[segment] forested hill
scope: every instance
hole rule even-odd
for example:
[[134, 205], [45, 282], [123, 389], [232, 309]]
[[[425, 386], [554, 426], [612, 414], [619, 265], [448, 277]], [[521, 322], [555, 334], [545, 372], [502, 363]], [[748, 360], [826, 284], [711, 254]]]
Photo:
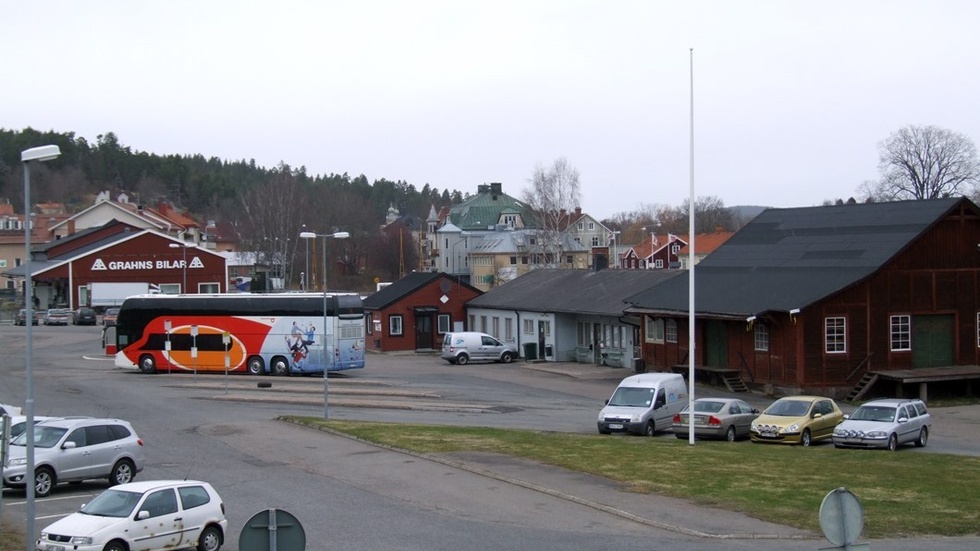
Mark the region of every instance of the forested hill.
[[[295, 182], [304, 191], [316, 196], [356, 199], [357, 208], [370, 210], [356, 217], [381, 225], [390, 206], [395, 206], [403, 214], [413, 214], [424, 219], [433, 205], [437, 208], [462, 201], [462, 192], [436, 189], [425, 184], [420, 189], [406, 182], [381, 179], [370, 183], [364, 175], [353, 176], [347, 174], [309, 175], [304, 167], [295, 168], [284, 164], [271, 168], [256, 165], [254, 159], [233, 161], [199, 155], [163, 155], [133, 150], [111, 132], [98, 136], [94, 144], [70, 132], [39, 131], [29, 128], [22, 130], [0, 129], [0, 198], [11, 201], [16, 212], [23, 212], [22, 172], [19, 167], [21, 150], [53, 143], [61, 148], [61, 157], [32, 169], [32, 203], [59, 202], [76, 211], [91, 205], [96, 193], [109, 190], [113, 195], [124, 191], [140, 203], [152, 205], [165, 200], [179, 209], [186, 209], [199, 218], [233, 219], [242, 207], [242, 201], [250, 192], [267, 185], [282, 185], [284, 181]], [[309, 201], [299, 200], [292, 215], [313, 221], [318, 215], [303, 208]], [[334, 219], [333, 225], [342, 225], [350, 222]]]

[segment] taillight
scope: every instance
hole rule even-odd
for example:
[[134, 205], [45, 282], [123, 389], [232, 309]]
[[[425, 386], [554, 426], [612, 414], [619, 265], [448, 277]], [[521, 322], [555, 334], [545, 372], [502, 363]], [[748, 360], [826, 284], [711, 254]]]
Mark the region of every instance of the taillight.
[[675, 414], [673, 418], [673, 422], [676, 423], [680, 423], [681, 421], [681, 419], [680, 414]]
[[708, 423], [709, 425], [713, 425], [717, 426], [718, 425], [722, 425], [721, 420], [714, 416], [709, 416]]
[[143, 446], [143, 440], [140, 438], [138, 438], [137, 442], [139, 446]]

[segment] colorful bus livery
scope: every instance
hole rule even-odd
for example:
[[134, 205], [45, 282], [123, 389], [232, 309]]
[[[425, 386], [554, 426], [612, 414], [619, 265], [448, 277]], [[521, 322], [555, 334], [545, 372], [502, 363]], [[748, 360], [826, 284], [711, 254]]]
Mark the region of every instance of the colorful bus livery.
[[325, 371], [364, 368], [364, 319], [361, 298], [354, 294], [305, 294], [164, 295], [144, 295], [127, 298], [120, 310], [116, 330], [117, 352], [115, 362], [117, 367], [138, 369], [147, 373], [159, 371], [225, 371], [244, 372], [255, 374], [321, 374]]

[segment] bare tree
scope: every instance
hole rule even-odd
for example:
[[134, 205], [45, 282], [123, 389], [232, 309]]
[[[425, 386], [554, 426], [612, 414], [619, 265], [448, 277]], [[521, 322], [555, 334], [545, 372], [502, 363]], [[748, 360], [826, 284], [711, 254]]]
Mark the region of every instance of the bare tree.
[[538, 230], [535, 241], [541, 253], [538, 257], [549, 260], [544, 264], [562, 266], [560, 261], [563, 239], [562, 235], [568, 227], [570, 221], [569, 217], [576, 207], [580, 207], [580, 186], [579, 173], [564, 156], [554, 161], [550, 167], [546, 168], [540, 164], [535, 167], [530, 183], [531, 187], [523, 191], [522, 199], [536, 219], [533, 226]]
[[977, 158], [976, 147], [970, 139], [962, 134], [934, 126], [907, 126], [897, 131], [879, 144], [879, 170], [881, 177], [877, 182], [866, 182], [857, 189], [864, 200], [885, 201], [911, 199], [917, 200], [947, 197], [972, 193], [980, 181], [980, 163]]

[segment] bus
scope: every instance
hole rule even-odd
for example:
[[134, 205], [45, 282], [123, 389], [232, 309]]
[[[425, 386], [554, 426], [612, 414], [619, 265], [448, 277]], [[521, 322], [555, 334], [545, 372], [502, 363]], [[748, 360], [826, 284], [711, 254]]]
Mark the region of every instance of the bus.
[[237, 293], [222, 295], [140, 295], [127, 298], [120, 308], [116, 323], [116, 345], [115, 366], [122, 368], [135, 368], [145, 373], [215, 371], [243, 372], [257, 375], [322, 374], [331, 371], [363, 368], [365, 357], [365, 332], [363, 303], [358, 294], [324, 294], [302, 293], [266, 294]]

